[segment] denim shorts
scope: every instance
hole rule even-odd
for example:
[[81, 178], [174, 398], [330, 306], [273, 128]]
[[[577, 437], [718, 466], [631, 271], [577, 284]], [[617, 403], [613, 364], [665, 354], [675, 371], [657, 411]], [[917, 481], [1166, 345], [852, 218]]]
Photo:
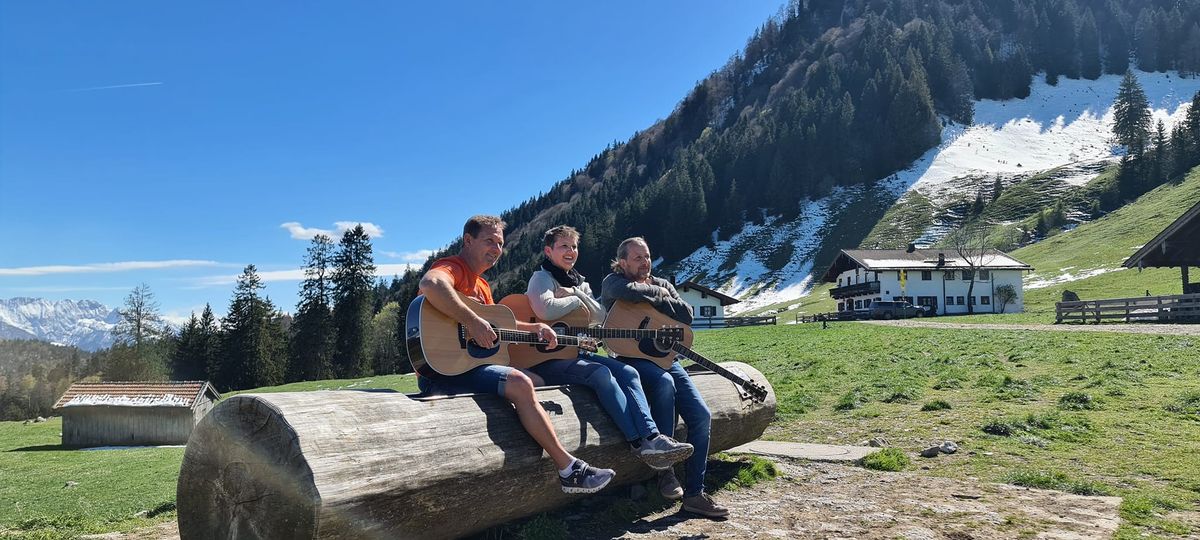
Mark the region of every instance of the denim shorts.
[[509, 366], [491, 365], [483, 365], [459, 375], [451, 376], [436, 374], [432, 377], [418, 376], [418, 386], [423, 395], [448, 395], [482, 393], [494, 393], [504, 397], [506, 383], [510, 373], [515, 369]]

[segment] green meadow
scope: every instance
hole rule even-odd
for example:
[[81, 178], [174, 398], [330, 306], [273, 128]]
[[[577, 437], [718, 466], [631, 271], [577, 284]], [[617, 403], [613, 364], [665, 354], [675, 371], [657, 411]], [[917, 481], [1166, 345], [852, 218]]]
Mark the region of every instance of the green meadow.
[[[696, 348], [715, 360], [743, 360], [765, 373], [780, 400], [778, 419], [767, 432], [768, 439], [854, 445], [881, 436], [912, 459], [905, 470], [925, 474], [1017, 484], [1091, 495], [1100, 494], [1123, 496], [1121, 538], [1179, 538], [1198, 533], [1172, 512], [1196, 510], [1200, 495], [1200, 361], [1195, 337], [1094, 333], [896, 328], [847, 323], [746, 328], [698, 332]], [[144, 526], [174, 518], [174, 492], [182, 448], [164, 448], [83, 451], [59, 449], [60, 420], [37, 424], [0, 423], [0, 529], [4, 535], [33, 538], [58, 538]], [[344, 388], [414, 389], [412, 376], [388, 376], [348, 381], [319, 381], [261, 389], [255, 391], [303, 391]], [[922, 447], [948, 439], [961, 446], [959, 453], [930, 460], [914, 456]]]

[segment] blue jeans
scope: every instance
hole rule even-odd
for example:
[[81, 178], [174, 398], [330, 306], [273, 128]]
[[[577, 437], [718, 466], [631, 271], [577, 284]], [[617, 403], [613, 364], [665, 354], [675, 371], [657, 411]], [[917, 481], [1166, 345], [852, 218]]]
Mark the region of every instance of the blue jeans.
[[687, 427], [687, 443], [694, 446], [694, 454], [685, 461], [684, 496], [689, 497], [703, 493], [708, 453], [710, 443], [711, 413], [695, 385], [679, 361], [673, 362], [669, 370], [664, 370], [655, 363], [641, 359], [623, 358], [639, 373], [656, 424], [664, 435], [674, 436], [676, 410]]
[[642, 388], [638, 372], [627, 364], [607, 357], [581, 351], [577, 359], [548, 360], [529, 369], [543, 378], [547, 385], [579, 384], [592, 388], [603, 407], [629, 442], [658, 433]]
[[505, 392], [505, 386], [510, 373], [515, 369], [508, 366], [492, 365], [482, 365], [459, 375], [451, 376], [436, 374], [432, 377], [418, 376], [418, 387], [423, 395], [447, 395], [481, 393], [494, 393], [503, 397]]

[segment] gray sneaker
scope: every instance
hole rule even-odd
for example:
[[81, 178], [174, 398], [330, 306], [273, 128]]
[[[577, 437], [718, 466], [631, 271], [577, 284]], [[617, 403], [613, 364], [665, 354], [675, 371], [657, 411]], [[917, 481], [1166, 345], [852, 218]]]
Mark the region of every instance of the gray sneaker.
[[726, 518], [729, 514], [729, 509], [718, 504], [706, 493], [702, 493], [698, 495], [683, 499], [682, 510], [701, 515], [710, 518]]
[[559, 476], [561, 488], [565, 493], [594, 493], [604, 488], [615, 476], [615, 472], [610, 469], [601, 469], [592, 467], [582, 460], [576, 459], [571, 473], [566, 477]]
[[659, 475], [658, 480], [658, 486], [659, 492], [665, 499], [673, 501], [683, 498], [683, 489], [679, 481], [672, 470], [667, 470]]
[[658, 470], [665, 470], [669, 468], [675, 463], [685, 460], [693, 454], [694, 449], [692, 445], [687, 443], [681, 443], [668, 436], [661, 434], [649, 441], [643, 440], [638, 448], [633, 451], [640, 459], [653, 469]]

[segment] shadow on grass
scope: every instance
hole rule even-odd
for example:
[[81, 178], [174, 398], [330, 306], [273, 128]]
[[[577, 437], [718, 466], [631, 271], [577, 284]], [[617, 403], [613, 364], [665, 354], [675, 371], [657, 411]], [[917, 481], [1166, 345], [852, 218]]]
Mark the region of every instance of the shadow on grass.
[[40, 445], [17, 448], [7, 450], [6, 452], [27, 452], [50, 451], [58, 451], [75, 450], [76, 448], [67, 447], [60, 445]]

